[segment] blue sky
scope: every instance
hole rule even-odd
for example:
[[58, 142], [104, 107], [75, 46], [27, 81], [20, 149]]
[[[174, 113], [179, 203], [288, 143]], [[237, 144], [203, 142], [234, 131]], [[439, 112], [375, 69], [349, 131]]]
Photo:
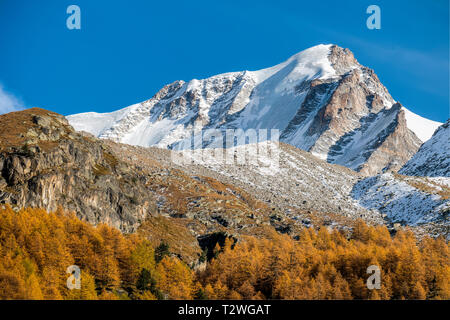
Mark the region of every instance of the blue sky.
[[[262, 1], [237, 1], [233, 0], [221, 1], [166, 1], [32, 0], [0, 0], [0, 111], [24, 107], [39, 106], [65, 115], [88, 111], [109, 112], [148, 99], [166, 84], [179, 79], [183, 80], [198, 79], [224, 72], [261, 69], [281, 62], [303, 49], [322, 43], [334, 43], [352, 50], [359, 62], [374, 69], [393, 97], [412, 111], [430, 119], [443, 122], [449, 117], [449, 0], [417, 1], [378, 1], [373, 0], [335, 1]], [[81, 30], [68, 30], [66, 26], [66, 7], [76, 3], [81, 9]], [[369, 30], [366, 26], [366, 7], [376, 3], [381, 9], [381, 30]]]

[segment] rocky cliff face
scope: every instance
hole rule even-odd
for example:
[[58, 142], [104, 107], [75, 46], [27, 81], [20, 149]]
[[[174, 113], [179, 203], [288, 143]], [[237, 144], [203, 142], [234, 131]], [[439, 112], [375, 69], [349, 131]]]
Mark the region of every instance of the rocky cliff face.
[[[172, 148], [189, 137], [194, 129], [278, 129], [281, 134], [281, 141], [310, 152], [330, 163], [343, 165], [368, 175], [391, 170], [398, 170], [417, 150], [423, 141], [418, 138], [426, 136], [405, 117], [405, 109], [393, 99], [372, 70], [359, 64], [350, 50], [333, 45], [319, 45], [296, 54], [283, 63], [263, 70], [226, 73], [202, 80], [178, 81], [166, 86], [149, 100], [109, 114], [90, 113], [68, 116], [69, 122], [78, 130], [85, 130], [99, 137], [133, 145]], [[428, 126], [431, 122], [417, 116], [414, 120], [423, 121]]]
[[284, 131], [282, 135], [283, 141], [296, 145], [331, 163], [347, 166], [366, 175], [371, 175], [388, 170], [398, 170], [417, 150], [422, 143], [408, 127], [404, 114], [403, 107], [392, 99], [387, 90], [380, 82], [373, 70], [360, 65], [349, 50], [334, 46], [330, 50], [330, 54], [328, 58], [339, 76], [331, 81], [325, 81], [321, 80], [312, 82], [309, 94], [298, 111], [296, 116]]
[[148, 216], [153, 201], [146, 191], [147, 176], [140, 174], [139, 168], [131, 167], [119, 161], [104, 144], [93, 137], [74, 132], [63, 116], [40, 109], [34, 108], [22, 112], [12, 113], [0, 116], [0, 149], [0, 201], [19, 207], [41, 207], [51, 211], [56, 210], [59, 205], [68, 210], [76, 212], [79, 217], [93, 224], [101, 222], [114, 226], [124, 231], [132, 231]]

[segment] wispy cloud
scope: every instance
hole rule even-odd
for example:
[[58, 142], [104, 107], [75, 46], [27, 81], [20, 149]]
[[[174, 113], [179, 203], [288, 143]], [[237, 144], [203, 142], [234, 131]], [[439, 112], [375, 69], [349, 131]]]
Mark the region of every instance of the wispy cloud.
[[449, 60], [443, 58], [434, 52], [425, 52], [413, 49], [401, 47], [402, 46], [386, 46], [353, 37], [349, 40], [356, 44], [368, 54], [380, 60], [389, 61], [396, 64], [400, 67], [416, 73], [422, 74], [422, 70], [427, 70], [431, 73], [444, 72], [449, 69]]
[[416, 79], [420, 78], [422, 81], [414, 81], [410, 82], [415, 88], [427, 93], [442, 97], [448, 97], [448, 80], [449, 60], [442, 57], [442, 54], [434, 52], [426, 52], [398, 46], [392, 47], [387, 47], [359, 40], [360, 47], [367, 55], [371, 55], [374, 59], [390, 65], [394, 68], [404, 73], [406, 82], [409, 75]]
[[[343, 32], [317, 27], [316, 30], [322, 33], [333, 39], [339, 39], [344, 45], [349, 47], [354, 52], [358, 50], [375, 61], [380, 62], [403, 74], [406, 81], [415, 88], [424, 92], [445, 98], [448, 97], [449, 61], [447, 52], [441, 52], [433, 50], [427, 51], [404, 47], [390, 43], [381, 43], [377, 41], [371, 41]], [[374, 67], [365, 61], [358, 61], [369, 67]], [[342, 45], [338, 42], [334, 44]], [[416, 80], [421, 78], [421, 82]], [[357, 54], [356, 58], [361, 57]]]
[[0, 84], [0, 114], [2, 114], [20, 110], [24, 109], [24, 107], [23, 102], [12, 94], [5, 91], [4, 87]]

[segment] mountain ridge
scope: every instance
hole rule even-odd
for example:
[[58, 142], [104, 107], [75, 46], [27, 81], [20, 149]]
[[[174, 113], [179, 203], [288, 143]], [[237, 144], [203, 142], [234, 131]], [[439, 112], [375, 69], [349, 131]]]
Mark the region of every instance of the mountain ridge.
[[436, 130], [431, 138], [422, 145], [418, 151], [401, 169], [399, 173], [407, 175], [417, 176], [444, 177], [450, 177], [450, 159], [449, 155], [450, 151], [450, 119]]

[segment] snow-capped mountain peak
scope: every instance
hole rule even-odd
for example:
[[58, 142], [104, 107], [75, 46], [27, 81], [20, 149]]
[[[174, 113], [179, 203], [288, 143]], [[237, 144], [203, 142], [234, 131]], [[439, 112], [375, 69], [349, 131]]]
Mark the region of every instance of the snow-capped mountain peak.
[[201, 80], [177, 81], [164, 87], [151, 99], [115, 112], [104, 114], [87, 113], [67, 116], [74, 129], [87, 131], [99, 137], [134, 145], [170, 148], [189, 138], [193, 129], [217, 128], [221, 130], [230, 129], [279, 129], [282, 141], [308, 151], [331, 163], [337, 163], [368, 174], [393, 169], [399, 169], [417, 150], [428, 134], [429, 123], [397, 104], [372, 70], [359, 64], [350, 50], [333, 45], [319, 45], [297, 53], [278, 65], [260, 70], [225, 73]]

